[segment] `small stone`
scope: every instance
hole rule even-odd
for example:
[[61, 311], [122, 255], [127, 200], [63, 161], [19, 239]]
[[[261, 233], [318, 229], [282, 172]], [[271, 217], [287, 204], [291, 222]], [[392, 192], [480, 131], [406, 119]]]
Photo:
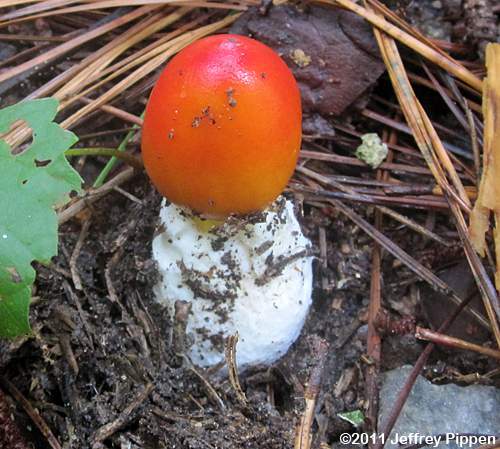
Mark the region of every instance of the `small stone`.
[[331, 307], [332, 309], [337, 311], [342, 310], [343, 300], [341, 297], [336, 297], [332, 300]]
[[346, 242], [342, 243], [340, 249], [342, 253], [346, 255], [351, 253], [351, 248]]
[[[500, 390], [494, 387], [479, 385], [473, 385], [465, 387], [452, 384], [436, 385], [419, 375], [391, 434], [387, 439], [385, 449], [395, 449], [405, 445], [418, 445], [422, 443], [427, 443], [422, 447], [435, 447], [442, 449], [472, 448], [482, 445], [496, 443], [493, 441], [474, 441], [470, 439], [461, 440], [460, 444], [450, 441], [452, 436], [457, 433], [463, 435], [496, 435], [500, 426]], [[397, 395], [403, 386], [411, 371], [412, 366], [404, 366], [385, 373], [380, 395], [379, 429], [386, 423], [395, 401]]]
[[398, 259], [395, 259], [392, 264], [392, 268], [400, 268], [402, 266], [402, 262]]

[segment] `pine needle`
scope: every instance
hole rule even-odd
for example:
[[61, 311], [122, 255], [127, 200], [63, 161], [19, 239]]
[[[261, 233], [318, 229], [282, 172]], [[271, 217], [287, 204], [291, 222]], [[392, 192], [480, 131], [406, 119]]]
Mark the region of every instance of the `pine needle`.
[[478, 255], [473, 249], [463, 213], [463, 209], [469, 209], [470, 203], [467, 194], [433, 126], [424, 109], [417, 99], [407, 75], [394, 39], [390, 36], [374, 27], [374, 32], [384, 61], [400, 105], [414, 138], [438, 184], [443, 190], [455, 219], [456, 225], [463, 244], [465, 253], [477, 283], [498, 346], [500, 347], [500, 307], [497, 294]]
[[376, 28], [383, 31], [393, 38], [407, 46], [422, 56], [455, 76], [479, 92], [482, 90], [482, 82], [474, 74], [450, 57], [444, 57], [439, 51], [397, 27], [375, 13], [358, 5], [350, 0], [314, 0], [316, 3], [342, 7], [356, 13], [372, 24]]
[[471, 240], [477, 252], [484, 257], [486, 250], [486, 233], [490, 228], [489, 217], [493, 211], [496, 225], [494, 231], [497, 263], [496, 278], [496, 288], [500, 290], [500, 186], [499, 182], [500, 176], [500, 44], [488, 44], [486, 48], [486, 57], [487, 77], [484, 83], [483, 103], [484, 129], [483, 168], [478, 197], [471, 215], [470, 228]]
[[98, 27], [74, 38], [69, 41], [57, 46], [42, 54], [24, 63], [0, 73], [0, 83], [1, 83], [33, 68], [40, 64], [44, 64], [57, 58], [62, 56], [72, 50], [115, 29], [116, 28], [132, 21], [154, 10], [156, 7], [149, 6], [136, 9], [128, 13]]

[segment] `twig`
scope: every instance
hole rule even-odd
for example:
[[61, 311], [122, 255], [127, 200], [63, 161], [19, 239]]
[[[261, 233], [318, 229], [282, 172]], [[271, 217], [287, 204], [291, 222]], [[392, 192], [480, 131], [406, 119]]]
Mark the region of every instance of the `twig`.
[[[316, 160], [320, 160], [344, 164], [366, 168], [366, 164], [362, 161], [354, 157], [343, 156], [331, 153], [324, 153], [316, 151], [301, 150], [300, 155], [301, 158], [306, 158]], [[393, 163], [383, 162], [380, 166], [381, 169], [418, 174], [428, 175], [428, 176], [432, 175], [431, 171], [428, 168], [406, 164]]]
[[117, 186], [116, 187], [115, 185], [114, 190], [122, 195], [131, 201], [142, 206], [143, 204], [143, 202], [138, 198], [136, 196]]
[[456, 348], [476, 352], [500, 360], [500, 351], [485, 347], [446, 335], [423, 328], [417, 326], [415, 333], [416, 338], [438, 344]]
[[75, 377], [78, 376], [79, 370], [79, 366], [73, 351], [70, 340], [70, 336], [67, 332], [62, 332], [58, 334], [58, 338], [61, 350], [65, 358]]
[[89, 228], [91, 223], [90, 215], [83, 223], [78, 239], [71, 257], [69, 262], [72, 279], [76, 290], [83, 290], [80, 276], [78, 271], [77, 262], [82, 247], [85, 239], [88, 233]]
[[119, 430], [128, 424], [134, 419], [133, 413], [142, 405], [154, 388], [153, 383], [148, 383], [137, 395], [133, 400], [120, 414], [116, 419], [111, 422], [100, 427], [95, 433], [92, 439], [93, 443], [93, 447], [99, 447], [99, 444], [111, 436]]
[[101, 198], [111, 191], [113, 191], [115, 186], [119, 186], [130, 180], [134, 175], [136, 171], [132, 168], [127, 168], [98, 189], [89, 189], [82, 197], [62, 211], [58, 213], [58, 218], [59, 224], [64, 223], [76, 215], [88, 206]]
[[195, 416], [191, 415], [187, 416], [183, 416], [170, 411], [166, 411], [156, 406], [152, 408], [152, 413], [153, 413], [162, 419], [171, 422], [177, 422], [186, 423], [191, 422], [196, 419], [203, 419], [204, 417], [203, 415], [199, 416]]
[[111, 129], [100, 131], [90, 133], [80, 134], [79, 136], [79, 140], [80, 142], [84, 140], [91, 139], [99, 137], [108, 136], [114, 136], [114, 135], [128, 132], [134, 129], [132, 125], [128, 127], [119, 128], [115, 129]]
[[24, 396], [9, 380], [2, 376], [0, 376], [0, 385], [6, 390], [17, 400], [39, 430], [46, 439], [52, 449], [62, 449], [60, 444], [45, 421], [39, 413]]
[[[28, 55], [35, 52], [39, 52], [45, 48], [50, 44], [47, 43], [43, 43], [38, 46], [29, 48], [25, 50], [16, 52], [14, 55], [1, 61], [0, 62], [0, 68], [3, 68], [5, 66], [9, 66], [11, 65], [19, 59], [23, 58]], [[4, 88], [3, 85], [1, 89], [0, 90], [0, 94]]]
[[359, 193], [352, 194], [329, 190], [325, 190], [318, 187], [310, 187], [294, 183], [289, 187], [293, 191], [302, 193], [306, 197], [311, 197], [316, 200], [321, 199], [337, 199], [357, 203], [364, 203], [377, 206], [385, 204], [401, 207], [427, 210], [431, 209], [446, 210], [450, 207], [443, 200], [432, 197], [419, 198], [411, 197], [391, 197], [387, 196], [359, 194]]
[[143, 164], [141, 159], [129, 153], [112, 148], [98, 147], [91, 148], [76, 148], [65, 151], [65, 155], [68, 157], [79, 156], [99, 156], [112, 157], [123, 160], [125, 162], [129, 165], [139, 170], [143, 169]]
[[325, 292], [328, 290], [329, 284], [326, 275], [328, 267], [328, 254], [327, 250], [328, 250], [327, 244], [326, 231], [322, 225], [319, 229], [319, 245], [320, 251], [321, 271], [320, 269], [321, 275], [321, 283], [323, 291]]
[[467, 119], [469, 124], [472, 149], [473, 150], [474, 162], [475, 171], [477, 180], [479, 180], [481, 176], [481, 159], [477, 136], [477, 132], [476, 128], [473, 114], [470, 108], [465, 104], [465, 111]]
[[44, 42], [42, 41], [51, 42], [64, 42], [65, 38], [61, 36], [39, 36], [35, 35], [15, 34], [0, 34], [0, 41], [23, 41]]
[[[372, 264], [370, 284], [370, 300], [368, 314], [367, 354], [372, 362], [366, 367], [366, 380], [365, 391], [368, 402], [367, 416], [368, 426], [368, 431], [377, 433], [377, 420], [379, 405], [379, 396], [378, 377], [380, 369], [381, 355], [381, 338], [376, 328], [375, 321], [381, 307], [381, 268], [382, 250], [380, 246], [375, 242], [373, 246], [372, 255]], [[381, 232], [383, 223], [383, 217], [380, 209], [375, 212], [375, 228]], [[377, 180], [383, 180], [387, 178], [387, 173], [379, 169], [377, 172]], [[390, 133], [389, 143], [395, 143], [398, 137], [394, 131]], [[393, 157], [392, 150], [388, 155], [388, 159], [392, 161]], [[373, 442], [369, 441], [369, 447], [373, 447]], [[388, 140], [384, 137], [384, 141]]]
[[470, 132], [470, 127], [465, 116], [460, 110], [447, 93], [442, 85], [438, 81], [426, 64], [422, 62], [422, 66], [428, 77], [441, 97], [455, 117], [460, 124], [461, 124], [465, 131]]
[[63, 283], [63, 287], [65, 291], [67, 296], [74, 302], [78, 312], [80, 319], [85, 330], [88, 338], [91, 349], [94, 350], [94, 346], [93, 335], [92, 330], [85, 316], [85, 312], [84, 312], [81, 304], [77, 294], [73, 290], [70, 285], [68, 281], [64, 280]]
[[187, 355], [183, 354], [184, 359], [188, 362], [190, 371], [194, 373], [202, 383], [206, 390], [209, 397], [214, 404], [219, 407], [220, 411], [224, 414], [226, 411], [226, 407], [223, 401], [220, 396], [215, 389], [211, 384], [200, 372], [196, 370], [192, 363], [189, 359]]
[[[420, 85], [427, 87], [431, 89], [435, 90], [435, 86], [427, 79], [417, 75], [413, 73], [408, 73], [409, 79]], [[481, 105], [467, 98], [463, 98], [463, 100], [471, 110], [475, 111], [476, 113], [481, 114], [482, 112]], [[443, 76], [453, 81], [453, 85], [456, 86], [455, 80], [443, 72]], [[453, 92], [452, 88], [444, 89], [448, 94]]]
[[[121, 119], [126, 122], [132, 123], [138, 126], [142, 126], [143, 122], [142, 118], [136, 116], [132, 114], [110, 105], [104, 105], [99, 108], [102, 110]], [[93, 100], [83, 97], [79, 100], [87, 104], [91, 103]]]
[[430, 230], [420, 225], [414, 221], [395, 211], [386, 207], [382, 206], [377, 206], [377, 210], [391, 217], [407, 226], [417, 232], [424, 236], [437, 242], [445, 246], [449, 247], [453, 245], [451, 242], [444, 239]]
[[60, 324], [58, 327], [57, 337], [59, 340], [59, 344], [61, 347], [61, 351], [75, 377], [78, 376], [80, 369], [71, 345], [71, 333], [76, 329], [76, 325], [63, 307], [57, 307], [54, 314]]
[[310, 449], [312, 438], [311, 431], [311, 427], [314, 417], [314, 413], [316, 405], [316, 400], [320, 390], [322, 379], [329, 347], [328, 342], [316, 336], [313, 345], [316, 362], [311, 372], [304, 395], [305, 403], [305, 408], [296, 432], [294, 449]]
[[225, 351], [225, 357], [227, 365], [228, 365], [229, 377], [230, 382], [236, 394], [238, 400], [242, 406], [247, 407], [248, 405], [248, 401], [240, 385], [238, 372], [236, 360], [236, 347], [238, 340], [238, 332], [234, 335], [230, 335], [227, 340]]
[[110, 300], [121, 308], [123, 309], [123, 307], [117, 293], [111, 278], [111, 272], [115, 266], [120, 260], [122, 256], [124, 251], [123, 247], [120, 246], [113, 255], [110, 259], [106, 266], [104, 274], [106, 286]]

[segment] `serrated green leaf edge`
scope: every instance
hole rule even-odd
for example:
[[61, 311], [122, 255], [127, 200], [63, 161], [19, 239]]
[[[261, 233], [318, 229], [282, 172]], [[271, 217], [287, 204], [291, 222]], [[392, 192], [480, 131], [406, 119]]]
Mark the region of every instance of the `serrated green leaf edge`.
[[[15, 121], [22, 120], [33, 130], [33, 143], [19, 155], [12, 155], [10, 147], [4, 140], [0, 139], [0, 338], [10, 338], [30, 332], [29, 317], [29, 306], [32, 287], [36, 273], [31, 265], [33, 261], [47, 262], [57, 254], [58, 230], [57, 216], [53, 207], [68, 201], [70, 191], [80, 191], [82, 179], [65, 158], [64, 152], [78, 140], [76, 136], [53, 122], [58, 110], [58, 100], [51, 98], [46, 98], [21, 102], [0, 110], [0, 134], [6, 133]], [[42, 163], [48, 159], [52, 162], [46, 166], [37, 167], [35, 160]]]

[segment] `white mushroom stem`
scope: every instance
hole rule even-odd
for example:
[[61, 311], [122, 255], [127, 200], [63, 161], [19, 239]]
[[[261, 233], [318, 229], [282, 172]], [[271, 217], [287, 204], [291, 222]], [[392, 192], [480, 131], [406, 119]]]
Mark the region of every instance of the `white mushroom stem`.
[[293, 204], [280, 197], [270, 208], [245, 220], [231, 219], [207, 232], [200, 229], [199, 222], [183, 209], [172, 204], [164, 203], [160, 212], [161, 232], [153, 239], [153, 257], [157, 261], [162, 280], [155, 288], [155, 294], [158, 301], [166, 305], [173, 317], [175, 301], [181, 300], [191, 304], [191, 310], [187, 321], [188, 353], [192, 361], [197, 365], [205, 367], [220, 363], [224, 358], [224, 343], [227, 337], [238, 332], [237, 364], [240, 370], [259, 364], [270, 364], [285, 354], [289, 347], [299, 336], [311, 303], [312, 281], [312, 260], [309, 240], [303, 235], [293, 210]]

